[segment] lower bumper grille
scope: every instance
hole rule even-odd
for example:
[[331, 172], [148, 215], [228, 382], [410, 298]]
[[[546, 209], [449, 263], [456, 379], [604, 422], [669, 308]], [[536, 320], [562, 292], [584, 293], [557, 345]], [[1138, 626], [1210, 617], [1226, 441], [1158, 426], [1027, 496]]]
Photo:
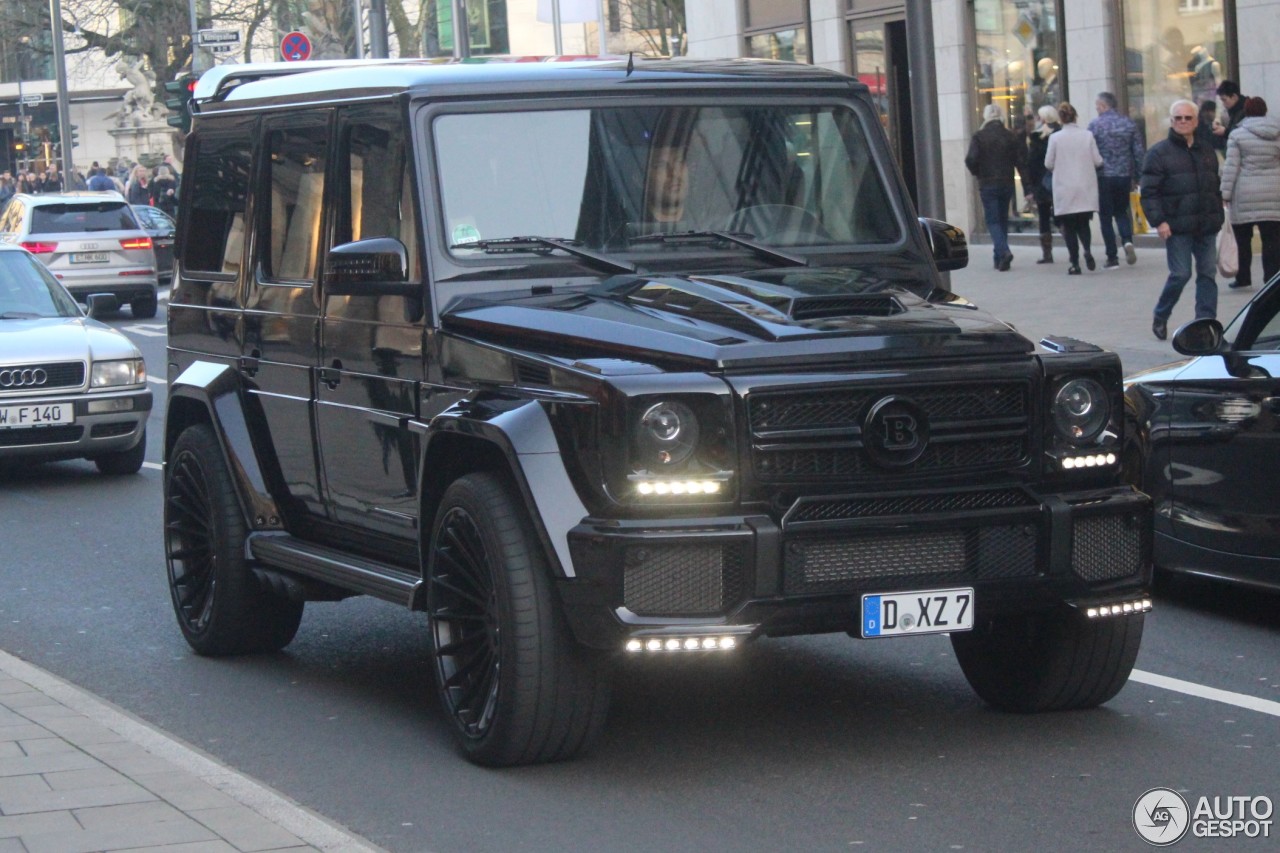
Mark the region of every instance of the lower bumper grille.
[[639, 616], [678, 616], [691, 617], [720, 615], [742, 598], [746, 571], [745, 548], [741, 544], [713, 545], [663, 544], [631, 547], [626, 552], [623, 583], [624, 607]]
[[917, 533], [876, 535], [847, 538], [798, 539], [787, 543], [784, 559], [784, 594], [821, 594], [851, 591], [881, 579], [891, 579], [896, 583], [907, 578], [919, 583], [989, 580], [1037, 575], [1038, 555], [1038, 538], [1035, 526], [1019, 524]]
[[18, 429], [0, 430], [0, 446], [6, 447], [37, 446], [56, 444], [72, 443], [80, 440], [83, 433], [83, 426], [64, 426], [62, 427], [47, 427], [35, 429]]
[[1072, 546], [1072, 570], [1080, 578], [1088, 582], [1097, 582], [1129, 577], [1141, 571], [1149, 551], [1145, 525], [1136, 517], [1129, 515], [1108, 515], [1092, 517], [1079, 517], [1075, 519]]

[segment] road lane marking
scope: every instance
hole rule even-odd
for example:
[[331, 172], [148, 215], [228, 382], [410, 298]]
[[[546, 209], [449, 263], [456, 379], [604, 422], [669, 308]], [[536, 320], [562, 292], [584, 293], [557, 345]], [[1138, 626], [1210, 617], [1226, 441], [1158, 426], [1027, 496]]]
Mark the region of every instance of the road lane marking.
[[1215, 688], [1135, 669], [1131, 672], [1130, 680], [1176, 692], [1220, 702], [1245, 709], [1280, 717], [1280, 702], [1260, 698]]

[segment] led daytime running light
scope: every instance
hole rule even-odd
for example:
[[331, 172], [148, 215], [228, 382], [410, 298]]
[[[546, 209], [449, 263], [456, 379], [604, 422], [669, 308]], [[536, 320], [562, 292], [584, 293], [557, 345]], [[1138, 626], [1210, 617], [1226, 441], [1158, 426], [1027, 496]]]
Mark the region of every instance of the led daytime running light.
[[1116, 464], [1117, 458], [1116, 453], [1105, 453], [1089, 454], [1078, 456], [1064, 457], [1061, 461], [1062, 468], [1067, 470], [1108, 466]]
[[1085, 614], [1090, 619], [1095, 619], [1149, 612], [1153, 606], [1150, 597], [1128, 601], [1091, 606], [1086, 609]]
[[738, 639], [732, 636], [693, 636], [689, 637], [671, 637], [661, 638], [651, 637], [647, 639], [632, 638], [627, 641], [625, 647], [627, 652], [633, 653], [646, 652], [654, 653], [661, 652], [706, 651], [731, 651], [737, 647]]
[[722, 490], [723, 484], [715, 480], [641, 480], [636, 485], [637, 492], [642, 496], [701, 495], [712, 495], [719, 494]]

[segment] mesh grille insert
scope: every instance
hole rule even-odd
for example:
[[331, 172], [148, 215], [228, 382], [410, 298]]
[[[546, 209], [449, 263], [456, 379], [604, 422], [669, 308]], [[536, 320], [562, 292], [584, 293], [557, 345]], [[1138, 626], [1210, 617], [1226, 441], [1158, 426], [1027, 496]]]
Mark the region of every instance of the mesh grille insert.
[[624, 566], [624, 605], [635, 614], [646, 616], [707, 616], [720, 614], [741, 599], [745, 570], [742, 546], [735, 544], [691, 545], [638, 545], [627, 550]]
[[1142, 526], [1129, 516], [1107, 515], [1075, 519], [1072, 546], [1072, 567], [1075, 574], [1084, 581], [1097, 582], [1132, 576], [1141, 570], [1144, 550]]

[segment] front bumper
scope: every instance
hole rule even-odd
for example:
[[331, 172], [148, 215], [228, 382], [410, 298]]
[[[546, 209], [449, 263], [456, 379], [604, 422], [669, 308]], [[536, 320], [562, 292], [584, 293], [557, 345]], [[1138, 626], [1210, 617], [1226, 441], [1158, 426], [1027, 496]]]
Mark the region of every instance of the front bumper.
[[1146, 591], [1151, 577], [1151, 506], [1148, 497], [1128, 486], [1074, 493], [1043, 495], [1021, 488], [801, 499], [778, 520], [768, 515], [652, 521], [585, 520], [568, 534], [576, 577], [561, 580], [560, 592], [578, 641], [599, 648], [621, 648], [628, 639], [674, 633], [731, 635], [740, 638], [859, 630], [861, 595], [962, 586], [975, 588], [975, 616], [1097, 601]]
[[148, 388], [108, 392], [78, 393], [44, 397], [0, 398], [0, 404], [7, 405], [72, 403], [74, 408], [74, 421], [70, 424], [42, 427], [0, 429], [0, 460], [22, 459], [31, 460], [45, 460], [85, 458], [132, 449], [140, 441], [153, 404], [153, 394]]

